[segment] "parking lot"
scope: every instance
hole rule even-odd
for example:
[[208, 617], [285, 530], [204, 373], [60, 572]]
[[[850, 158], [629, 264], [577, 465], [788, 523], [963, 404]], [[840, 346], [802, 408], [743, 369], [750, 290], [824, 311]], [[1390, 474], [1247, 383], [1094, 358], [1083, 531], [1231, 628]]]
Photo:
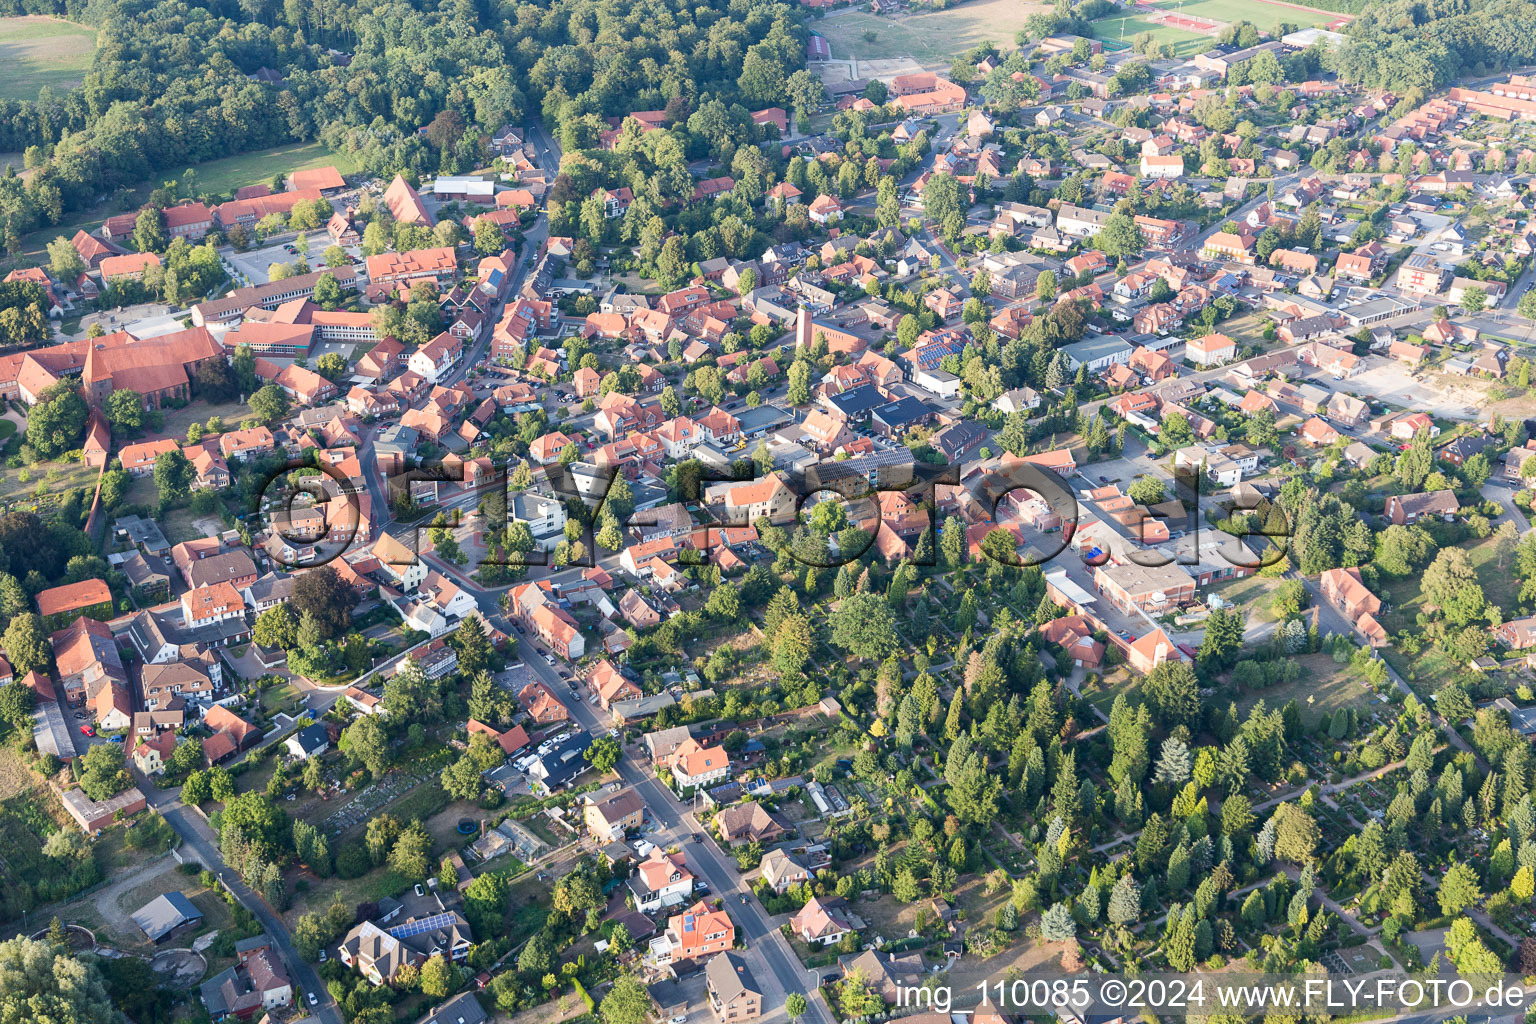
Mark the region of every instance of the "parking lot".
[[[299, 257], [285, 250], [284, 245], [296, 245], [296, 239], [284, 236], [282, 241], [244, 252], [239, 252], [229, 249], [222, 252], [236, 286], [263, 284], [270, 280], [268, 270], [273, 263], [291, 263]], [[323, 230], [308, 232], [309, 255], [307, 259], [312, 267], [320, 265], [322, 253], [332, 244], [329, 235]]]

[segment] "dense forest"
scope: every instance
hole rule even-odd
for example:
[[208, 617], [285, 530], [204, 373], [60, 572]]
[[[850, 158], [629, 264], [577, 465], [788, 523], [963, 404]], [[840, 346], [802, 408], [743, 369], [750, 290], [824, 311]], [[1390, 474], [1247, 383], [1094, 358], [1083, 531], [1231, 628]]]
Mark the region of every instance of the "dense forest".
[[1369, 87], [1405, 92], [1416, 91], [1422, 96], [1451, 84], [1461, 77], [1485, 75], [1536, 62], [1536, 3], [1531, 0], [1391, 0], [1363, 5], [1348, 31], [1353, 41], [1333, 58], [1337, 71], [1345, 80]]
[[[45, 90], [35, 102], [0, 101], [0, 151], [26, 151], [39, 172], [24, 186], [14, 177], [0, 179], [0, 214], [9, 242], [115, 190], [190, 164], [294, 141], [322, 140], [376, 172], [465, 170], [478, 164], [481, 133], [539, 116], [553, 129], [640, 109], [668, 109], [682, 114], [712, 100], [763, 107], [783, 93], [786, 79], [804, 64], [804, 35], [796, 9], [778, 0], [735, 0], [706, 7], [673, 0], [618, 3], [613, 0], [430, 4], [403, 0], [238, 0], [197, 4], [174, 0], [25, 0], [0, 4], [0, 13], [56, 14], [98, 26], [100, 49], [80, 88], [62, 96]], [[261, 85], [247, 77], [266, 66], [286, 76], [281, 86]]]

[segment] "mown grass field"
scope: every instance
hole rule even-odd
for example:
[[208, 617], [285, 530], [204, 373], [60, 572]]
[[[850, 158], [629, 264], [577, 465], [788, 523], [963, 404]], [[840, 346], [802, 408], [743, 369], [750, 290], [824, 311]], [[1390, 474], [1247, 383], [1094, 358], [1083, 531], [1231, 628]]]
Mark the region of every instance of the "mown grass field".
[[[245, 185], [269, 181], [275, 174], [333, 164], [344, 175], [355, 173], [359, 168], [345, 157], [331, 154], [319, 143], [297, 143], [291, 145], [230, 157], [195, 165], [195, 188], [200, 193], [231, 193]], [[22, 256], [14, 259], [0, 255], [0, 272], [45, 262], [46, 245], [56, 237], [70, 238], [77, 230], [95, 231], [107, 217], [139, 207], [148, 197], [152, 186], [147, 184], [129, 192], [124, 203], [104, 202], [92, 209], [70, 212], [62, 224], [37, 230], [22, 236]], [[167, 172], [154, 185], [182, 177], [183, 171]]]
[[1325, 716], [1330, 717], [1339, 707], [1354, 706], [1363, 718], [1371, 713], [1375, 699], [1373, 692], [1361, 684], [1357, 674], [1347, 665], [1338, 665], [1326, 652], [1299, 656], [1293, 659], [1301, 666], [1301, 673], [1293, 683], [1245, 691], [1235, 698], [1241, 716], [1246, 717], [1252, 707], [1262, 700], [1271, 711], [1282, 707], [1292, 699], [1297, 701], [1304, 724], [1310, 728]]
[[[320, 142], [302, 143], [215, 160], [195, 166], [197, 192], [231, 193], [246, 185], [267, 182], [276, 174], [330, 165], [334, 165], [344, 175], [355, 173], [358, 169], [354, 163], [341, 156], [333, 155]], [[163, 180], [180, 180], [181, 173], [167, 173]]]
[[1188, 56], [1210, 49], [1214, 44], [1214, 39], [1209, 36], [1150, 22], [1139, 16], [1125, 15], [1100, 19], [1093, 23], [1098, 37], [1108, 43], [1117, 43], [1122, 40], [1128, 45], [1136, 35], [1149, 31], [1157, 41], [1173, 43], [1178, 56]]
[[1181, 13], [1227, 22], [1245, 20], [1252, 22], [1262, 30], [1268, 30], [1274, 22], [1281, 21], [1306, 27], [1323, 26], [1341, 17], [1338, 13], [1259, 0], [1256, 4], [1250, 0], [1193, 0], [1180, 4], [1167, 0], [1156, 5], [1176, 9]]
[[[1049, 5], [1008, 0], [974, 0], [942, 11], [891, 19], [860, 12], [835, 15], [811, 22], [813, 30], [826, 36], [835, 59], [879, 60], [909, 56], [923, 63], [946, 61], [977, 44], [990, 41], [1005, 49], [1013, 49], [1016, 35], [1031, 14], [1047, 10]], [[875, 33], [872, 40], [864, 37], [869, 32]]]
[[[1155, 6], [1184, 15], [1222, 22], [1249, 21], [1265, 31], [1281, 20], [1302, 27], [1321, 27], [1338, 18], [1339, 14], [1284, 4], [1245, 0], [1160, 0]], [[1138, 33], [1149, 32], [1160, 42], [1172, 42], [1179, 56], [1188, 56], [1214, 47], [1214, 37], [1180, 28], [1150, 22], [1143, 15], [1129, 14], [1102, 18], [1094, 23], [1097, 37], [1108, 42], [1129, 41]]]
[[40, 88], [47, 86], [55, 90], [68, 90], [78, 85], [89, 66], [96, 48], [96, 31], [90, 27], [50, 17], [30, 16], [0, 18], [0, 98], [19, 100], [36, 99]]

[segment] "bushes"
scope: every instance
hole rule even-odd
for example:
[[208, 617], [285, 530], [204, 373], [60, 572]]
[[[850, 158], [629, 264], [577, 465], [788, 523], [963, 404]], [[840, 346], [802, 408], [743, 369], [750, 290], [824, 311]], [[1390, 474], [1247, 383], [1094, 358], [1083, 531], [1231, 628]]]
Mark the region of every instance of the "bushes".
[[373, 867], [366, 848], [360, 843], [355, 841], [344, 844], [337, 852], [335, 859], [335, 869], [338, 876], [344, 879], [356, 879], [367, 873]]
[[576, 993], [586, 1005], [589, 1012], [596, 1012], [596, 1003], [592, 996], [588, 993], [579, 979], [573, 977], [572, 980], [573, 987]]

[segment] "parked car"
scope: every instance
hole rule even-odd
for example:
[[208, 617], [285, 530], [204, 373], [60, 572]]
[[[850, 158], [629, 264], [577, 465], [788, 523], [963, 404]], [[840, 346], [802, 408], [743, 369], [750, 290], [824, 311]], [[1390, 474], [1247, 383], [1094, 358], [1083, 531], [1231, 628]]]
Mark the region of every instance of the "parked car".
[[80, 727], [80, 732], [87, 737], [92, 737], [96, 735], [94, 728], [88, 724], [82, 724]]
[[309, 1005], [313, 1007], [318, 1005], [318, 1000], [317, 995], [313, 992], [307, 993], [307, 998]]
[[414, 892], [417, 897], [425, 897], [425, 890], [422, 884], [418, 883], [414, 887]]

